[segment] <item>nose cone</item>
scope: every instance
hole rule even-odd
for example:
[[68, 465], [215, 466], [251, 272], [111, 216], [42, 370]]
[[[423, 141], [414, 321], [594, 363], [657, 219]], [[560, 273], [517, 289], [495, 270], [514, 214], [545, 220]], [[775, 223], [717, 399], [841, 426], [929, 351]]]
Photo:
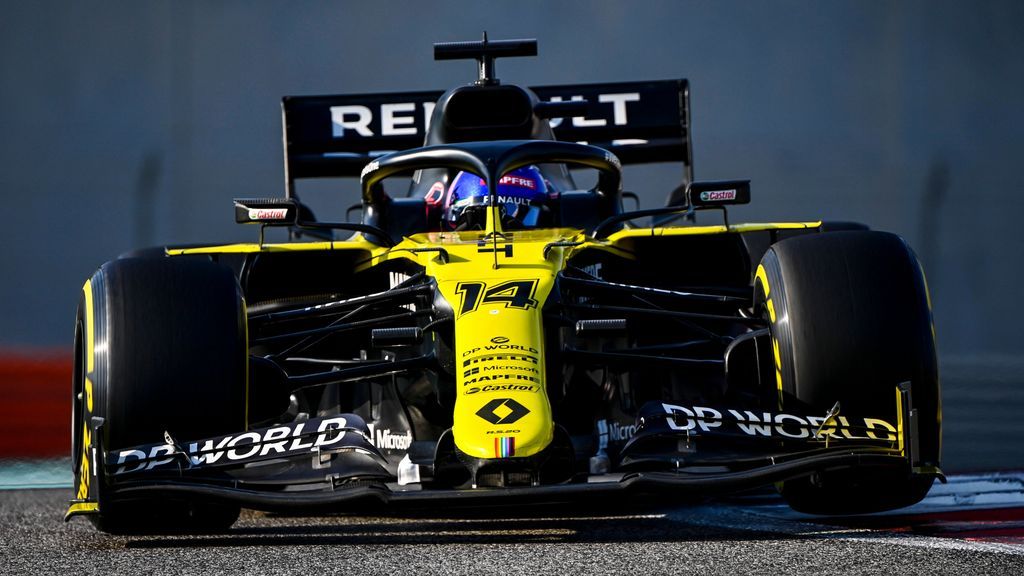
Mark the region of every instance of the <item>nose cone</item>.
[[457, 398], [453, 415], [453, 435], [456, 446], [465, 454], [482, 459], [519, 458], [533, 455], [544, 449], [553, 439], [554, 426], [544, 380], [545, 374], [543, 326], [540, 307], [553, 285], [553, 274], [531, 278], [504, 278], [438, 283], [443, 295], [451, 302], [456, 302], [455, 345]]
[[[504, 317], [503, 322], [469, 320], [464, 324], [456, 324], [457, 353], [461, 359], [457, 380], [458, 393], [454, 414], [453, 434], [456, 446], [463, 452], [476, 458], [513, 458], [533, 455], [545, 448], [553, 438], [553, 422], [544, 380], [544, 355], [541, 319], [536, 309], [505, 311], [490, 316]], [[482, 313], [478, 318], [487, 320]]]
[[473, 412], [472, 417], [456, 421], [453, 431], [456, 446], [467, 455], [483, 459], [497, 459], [527, 456], [540, 452], [551, 442], [553, 431], [549, 405], [545, 394], [532, 389], [540, 388], [535, 384], [500, 384], [494, 386], [516, 388], [521, 390], [502, 389], [491, 393], [481, 393], [471, 400], [461, 402], [467, 410]]
[[499, 249], [497, 237], [456, 235], [445, 245], [452, 258], [442, 263], [427, 261], [427, 272], [435, 278], [440, 294], [451, 307], [454, 317], [454, 359], [456, 392], [452, 432], [455, 445], [463, 454], [482, 459], [527, 458], [544, 450], [554, 438], [554, 426], [545, 380], [545, 344], [542, 308], [554, 288], [556, 273], [563, 266], [559, 258], [550, 258], [545, 246], [566, 236], [567, 230], [542, 230], [510, 233], [502, 236]]

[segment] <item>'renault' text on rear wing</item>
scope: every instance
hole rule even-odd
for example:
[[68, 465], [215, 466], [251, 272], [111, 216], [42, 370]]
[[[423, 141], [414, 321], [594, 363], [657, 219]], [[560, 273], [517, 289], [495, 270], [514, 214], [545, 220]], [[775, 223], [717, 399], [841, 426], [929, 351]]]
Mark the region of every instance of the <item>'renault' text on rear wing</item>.
[[[381, 154], [423, 146], [436, 103], [444, 93], [439, 91], [286, 97], [282, 101], [287, 197], [294, 197], [294, 182], [299, 179], [357, 177], [365, 164]], [[624, 163], [682, 162], [687, 183], [692, 181], [692, 152], [690, 134], [688, 82], [684, 79], [672, 80], [531, 87], [540, 102], [586, 101], [586, 116], [548, 119], [557, 140], [586, 143], [610, 150]]]

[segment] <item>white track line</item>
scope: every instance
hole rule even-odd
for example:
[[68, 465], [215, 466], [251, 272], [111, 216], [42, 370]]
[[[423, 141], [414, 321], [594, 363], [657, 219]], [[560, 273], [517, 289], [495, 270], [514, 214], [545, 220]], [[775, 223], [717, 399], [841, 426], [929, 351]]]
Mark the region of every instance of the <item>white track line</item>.
[[[686, 523], [731, 529], [773, 533], [809, 538], [832, 539], [871, 543], [878, 543], [934, 549], [984, 552], [1019, 555], [1024, 555], [1024, 544], [967, 540], [959, 538], [896, 533], [881, 529], [845, 527], [816, 523], [817, 517], [794, 512], [784, 504], [773, 504], [746, 506], [728, 504], [714, 505], [675, 509], [667, 515], [669, 519]], [[911, 507], [876, 515], [881, 516], [893, 515], [908, 516], [948, 512], [977, 511], [1016, 507], [1024, 507], [1024, 471], [986, 474], [953, 476], [946, 485], [936, 484], [924, 501]]]

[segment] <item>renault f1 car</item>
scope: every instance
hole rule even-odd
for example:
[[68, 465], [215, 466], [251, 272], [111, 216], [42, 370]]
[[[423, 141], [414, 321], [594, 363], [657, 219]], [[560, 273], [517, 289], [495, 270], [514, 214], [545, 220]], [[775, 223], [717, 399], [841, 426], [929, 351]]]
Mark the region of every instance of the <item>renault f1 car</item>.
[[[692, 175], [689, 92], [686, 80], [526, 88], [497, 82], [494, 59], [537, 54], [535, 40], [484, 41], [435, 44], [436, 59], [475, 59], [479, 72], [476, 82], [446, 91], [284, 98], [285, 197], [235, 200], [235, 218], [260, 230], [257, 243], [166, 247], [138, 251], [106, 263], [85, 283], [77, 315], [72, 396], [74, 495], [66, 516], [85, 515], [110, 532], [224, 530], [244, 508], [314, 514], [376, 504], [558, 502], [599, 494], [711, 495], [775, 485], [793, 509], [816, 514], [860, 513], [903, 507], [923, 499], [939, 470], [941, 413], [931, 309], [923, 271], [904, 239], [857, 224], [828, 222], [730, 223], [728, 206], [750, 202], [750, 181], [694, 182]], [[622, 164], [681, 162], [684, 179], [663, 208], [623, 211]], [[320, 222], [299, 197], [296, 182], [303, 179], [359, 177], [362, 215], [358, 222]], [[450, 220], [461, 200], [441, 202], [460, 173], [477, 180], [471, 219]], [[531, 221], [516, 217], [522, 202], [501, 191], [505, 185], [537, 186], [536, 172], [545, 187]], [[263, 230], [274, 225], [289, 229], [288, 242], [265, 243]], [[581, 169], [595, 174], [591, 188], [575, 184]]]

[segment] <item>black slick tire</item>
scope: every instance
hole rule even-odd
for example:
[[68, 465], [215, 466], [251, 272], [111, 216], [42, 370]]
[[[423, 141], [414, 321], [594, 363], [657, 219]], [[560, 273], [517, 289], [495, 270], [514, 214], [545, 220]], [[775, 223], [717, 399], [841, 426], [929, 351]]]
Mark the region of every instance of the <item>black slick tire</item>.
[[[911, 382], [913, 404], [919, 415], [919, 453], [922, 463], [938, 466], [940, 453], [941, 410], [934, 335], [929, 298], [923, 273], [912, 251], [900, 237], [889, 233], [853, 230], [795, 237], [775, 244], [764, 254], [755, 279], [755, 305], [769, 320], [776, 353], [776, 375], [771, 380], [778, 383], [780, 408], [789, 412], [824, 415], [838, 400], [843, 414], [892, 420], [896, 412], [896, 385]], [[904, 507], [922, 500], [933, 481], [931, 477], [911, 474], [909, 469], [825, 471], [781, 483], [781, 495], [797, 511], [819, 514], [863, 513]]]
[[239, 507], [213, 503], [162, 499], [126, 500], [104, 498], [104, 472], [95, 470], [95, 439], [91, 437], [89, 424], [95, 416], [103, 419], [101, 444], [105, 452], [162, 441], [167, 431], [178, 443], [240, 431], [246, 427], [247, 351], [244, 302], [232, 271], [213, 262], [170, 258], [127, 258], [105, 263], [85, 285], [76, 323], [75, 370], [73, 381], [73, 456], [76, 497], [99, 499], [99, 514], [90, 516], [101, 530], [114, 533], [205, 532], [227, 529], [238, 517]]

